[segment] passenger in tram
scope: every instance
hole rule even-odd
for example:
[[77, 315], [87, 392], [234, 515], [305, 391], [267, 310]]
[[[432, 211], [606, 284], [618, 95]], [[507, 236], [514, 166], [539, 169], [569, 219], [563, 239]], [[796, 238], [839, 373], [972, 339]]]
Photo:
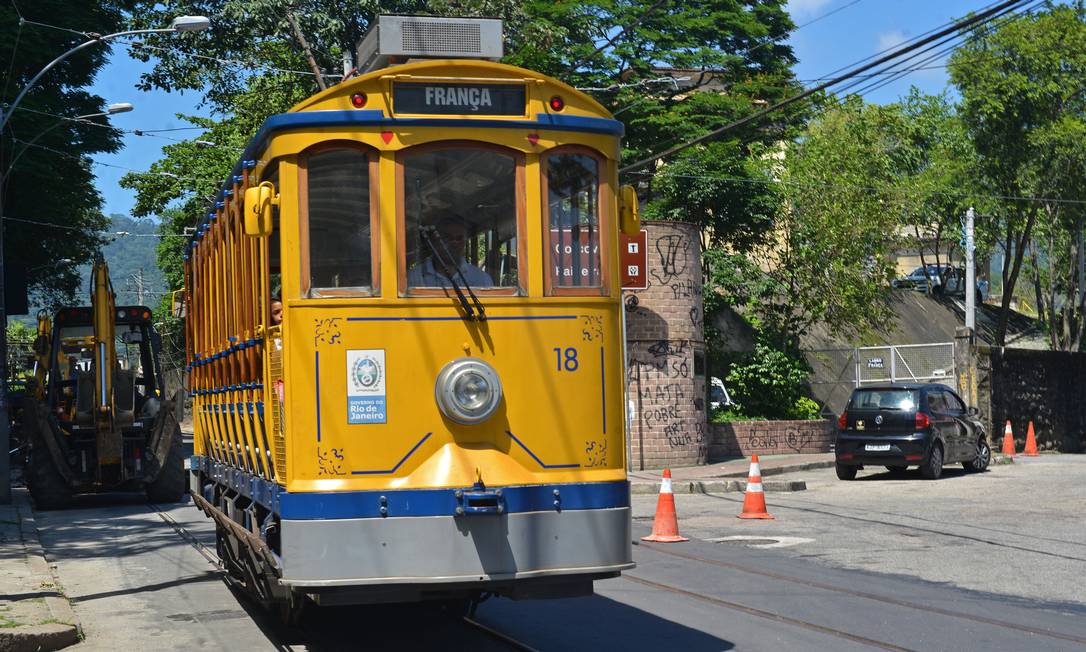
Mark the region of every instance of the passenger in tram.
[[270, 300], [270, 311], [271, 325], [276, 326], [282, 324], [283, 312], [283, 305], [281, 300], [279, 297], [273, 296]]
[[[494, 287], [494, 281], [487, 272], [466, 261], [465, 256], [467, 240], [467, 221], [457, 215], [450, 215], [438, 221], [432, 236], [439, 253], [444, 254], [446, 247], [450, 257], [454, 259], [459, 271], [463, 276], [463, 281], [458, 274], [453, 273], [456, 284], [461, 286], [464, 280], [474, 288], [485, 288]], [[439, 265], [435, 266], [432, 254], [408, 272], [408, 287], [431, 287], [448, 288], [452, 286]]]

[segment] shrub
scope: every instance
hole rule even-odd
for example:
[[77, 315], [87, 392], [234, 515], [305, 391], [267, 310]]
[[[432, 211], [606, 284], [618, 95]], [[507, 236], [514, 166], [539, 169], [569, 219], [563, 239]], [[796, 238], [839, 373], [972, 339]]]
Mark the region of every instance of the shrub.
[[809, 418], [813, 408], [814, 417], [817, 418], [817, 404], [802, 395], [802, 390], [810, 372], [810, 367], [800, 355], [773, 348], [763, 341], [756, 344], [754, 351], [744, 355], [732, 365], [725, 382], [733, 399], [738, 405], [738, 412], [749, 416], [758, 415], [767, 419]]

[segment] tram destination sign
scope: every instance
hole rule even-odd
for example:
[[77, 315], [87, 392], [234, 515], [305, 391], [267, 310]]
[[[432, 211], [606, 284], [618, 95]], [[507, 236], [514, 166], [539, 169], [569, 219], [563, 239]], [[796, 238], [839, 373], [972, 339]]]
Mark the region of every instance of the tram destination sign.
[[396, 114], [442, 115], [476, 115], [523, 116], [525, 112], [526, 90], [524, 84], [470, 84], [418, 82], [393, 82], [393, 107]]

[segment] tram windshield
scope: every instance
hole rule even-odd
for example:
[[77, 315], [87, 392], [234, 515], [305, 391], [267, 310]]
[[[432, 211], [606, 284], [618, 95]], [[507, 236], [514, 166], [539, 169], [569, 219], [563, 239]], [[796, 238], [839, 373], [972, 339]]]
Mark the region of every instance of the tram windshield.
[[517, 288], [519, 284], [517, 250], [518, 240], [517, 161], [512, 155], [491, 149], [467, 147], [452, 147], [405, 154], [402, 159], [405, 226], [407, 282], [409, 288], [449, 288], [453, 286], [422, 237], [420, 227], [431, 228], [439, 246], [447, 248], [449, 261], [459, 272], [452, 270], [457, 285], [467, 285], [474, 289]]

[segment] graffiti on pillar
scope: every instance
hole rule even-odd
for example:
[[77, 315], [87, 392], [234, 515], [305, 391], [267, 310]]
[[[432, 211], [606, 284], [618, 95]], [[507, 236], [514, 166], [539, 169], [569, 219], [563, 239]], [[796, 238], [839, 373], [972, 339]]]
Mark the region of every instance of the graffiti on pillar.
[[694, 449], [700, 454], [708, 445], [704, 425], [694, 411], [694, 388], [692, 376], [693, 356], [692, 342], [685, 340], [661, 340], [632, 350], [628, 368], [628, 379], [637, 386], [637, 396], [640, 401], [640, 419], [645, 428], [662, 435], [671, 449]]
[[687, 256], [687, 243], [684, 236], [676, 234], [666, 234], [658, 237], [655, 243], [655, 249], [659, 264], [651, 270], [651, 274], [658, 284], [666, 286], [674, 279], [685, 272], [688, 263]]

